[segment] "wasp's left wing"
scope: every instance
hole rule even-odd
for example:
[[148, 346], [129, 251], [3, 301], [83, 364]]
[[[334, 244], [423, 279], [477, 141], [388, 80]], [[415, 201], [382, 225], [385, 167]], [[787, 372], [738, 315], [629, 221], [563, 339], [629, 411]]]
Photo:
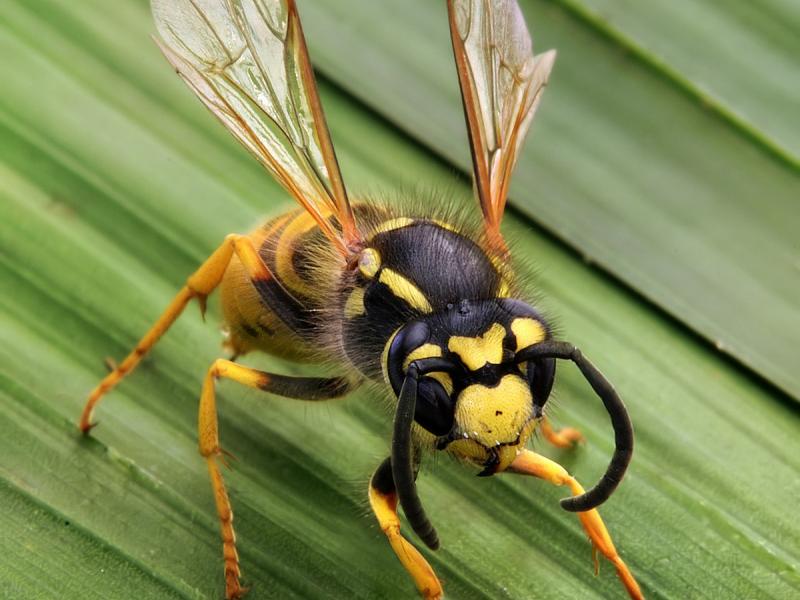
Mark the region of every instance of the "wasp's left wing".
[[472, 153], [475, 186], [483, 214], [490, 245], [501, 254], [507, 251], [500, 230], [511, 174], [555, 59], [555, 50], [533, 56], [531, 38], [516, 0], [447, 0], [452, 41]]
[[[345, 256], [358, 240], [358, 234], [321, 107], [306, 46], [294, 0], [152, 0], [152, 9], [161, 39], [157, 41], [165, 56], [189, 86], [220, 121], [272, 174], [316, 220], [323, 232]], [[334, 214], [341, 226], [341, 233], [328, 219]]]

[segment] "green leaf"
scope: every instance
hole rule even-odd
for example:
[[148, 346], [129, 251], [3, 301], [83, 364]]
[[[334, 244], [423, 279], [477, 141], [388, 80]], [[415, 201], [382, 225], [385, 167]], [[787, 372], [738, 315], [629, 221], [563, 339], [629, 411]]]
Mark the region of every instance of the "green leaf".
[[800, 128], [795, 117], [798, 88], [798, 66], [792, 58], [800, 51], [800, 39], [796, 34], [800, 21], [800, 7], [791, 1], [777, 0], [756, 4], [743, 0], [730, 0], [720, 3], [679, 0], [666, 3], [631, 3], [619, 0], [558, 0], [568, 10], [593, 23], [598, 30], [605, 32], [692, 95], [696, 95], [707, 105], [780, 156], [797, 165], [800, 154]]
[[[152, 28], [146, 2], [37, 1], [0, 4], [0, 401], [0, 553], [0, 589], [6, 597], [113, 598], [219, 598], [223, 589], [219, 533], [205, 467], [196, 450], [196, 402], [204, 372], [219, 352], [218, 310], [214, 305], [205, 324], [192, 306], [149, 357], [100, 407], [94, 436], [83, 440], [74, 427], [86, 394], [104, 373], [102, 358], [124, 356], [188, 276], [230, 231], [244, 231], [290, 204], [286, 196], [204, 111], [169, 69], [147, 37]], [[800, 525], [790, 512], [800, 492], [800, 418], [796, 404], [776, 390], [780, 378], [757, 379], [642, 298], [652, 293], [632, 279], [626, 288], [514, 211], [506, 223], [517, 255], [538, 264], [530, 286], [565, 337], [581, 347], [620, 389], [638, 432], [635, 458], [624, 485], [601, 511], [620, 550], [650, 598], [790, 598], [800, 594]], [[366, 479], [388, 451], [389, 416], [380, 401], [364, 391], [344, 401], [308, 405], [221, 384], [220, 409], [222, 443], [239, 459], [227, 473], [249, 598], [412, 598], [415, 590], [374, 523], [366, 504]], [[487, 480], [443, 459], [423, 470], [419, 490], [442, 537], [443, 550], [429, 555], [451, 598], [619, 598], [625, 595], [607, 562], [594, 578], [589, 547], [576, 519], [557, 505], [565, 492], [530, 479], [499, 476]], [[610, 91], [596, 109], [610, 111], [605, 125], [579, 112], [582, 77], [606, 79], [614, 48], [554, 5], [535, 15], [536, 31], [566, 50], [571, 33], [596, 51], [596, 73], [562, 50], [563, 80], [554, 79], [528, 150], [534, 164], [540, 164], [548, 146], [561, 161], [574, 150], [577, 162], [553, 205], [568, 214], [551, 226], [576, 246], [570, 223], [587, 222], [602, 241], [618, 234], [610, 214], [568, 194], [572, 185], [591, 185], [579, 174], [592, 163], [578, 144], [582, 127], [588, 143], [623, 118]], [[346, 180], [355, 194], [412, 187], [422, 181], [470, 203], [469, 186], [455, 179], [449, 167], [342, 89], [323, 83], [321, 91]], [[744, 181], [751, 175], [764, 189], [765, 204], [783, 202], [791, 172], [723, 126], [713, 126], [691, 102], [620, 54], [615, 68], [630, 73], [631, 95], [638, 81], [653, 100], [652, 113], [696, 125], [697, 147], [739, 157], [729, 185], [699, 162], [693, 181], [730, 202], [718, 226], [749, 211]], [[372, 2], [320, 28], [321, 4], [300, 3], [313, 53], [333, 73], [320, 50], [348, 25], [358, 32], [338, 38], [345, 49], [358, 38], [376, 50], [357, 59], [383, 65], [387, 87], [397, 81], [389, 55], [394, 43], [406, 39], [404, 59], [444, 67], [450, 61], [444, 22], [386, 7], [380, 19], [359, 27]], [[578, 426], [589, 439], [584, 447], [558, 452], [537, 441], [536, 446], [589, 484], [602, 472], [614, 444], [606, 414], [574, 368], [565, 365], [559, 372], [553, 415], [558, 423]], [[638, 186], [650, 150], [673, 158], [647, 173], [676, 187], [693, 159], [676, 157], [675, 133], [655, 127], [645, 148], [635, 144], [632, 127], [621, 131], [619, 165], [630, 160], [629, 185]], [[452, 130], [454, 154], [466, 161], [457, 90], [448, 84], [449, 107], [407, 77], [405, 94], [432, 132]], [[736, 233], [772, 278], [781, 275], [782, 263], [771, 262], [791, 227], [790, 215], [764, 208], [760, 218], [777, 222], [773, 244], [761, 243], [759, 222], [743, 223]], [[653, 221], [646, 233], [655, 240], [674, 234], [669, 222], [689, 223], [700, 211], [693, 203], [669, 203], [671, 222]], [[684, 277], [682, 284], [709, 304], [713, 297], [680, 259], [668, 274], [652, 262], [652, 278]], [[757, 323], [766, 333], [772, 316], [788, 311], [766, 287], [757, 322], [740, 315], [735, 332]], [[689, 248], [707, 247], [707, 232], [687, 225], [678, 239]], [[282, 373], [299, 372], [294, 365], [255, 355], [245, 362]], [[619, 191], [613, 176], [596, 180], [590, 197], [607, 199]], [[549, 181], [541, 193], [557, 191], [553, 165], [526, 176]], [[722, 262], [714, 293], [739, 282]], [[698, 262], [724, 259], [721, 245], [715, 253]], [[419, 21], [403, 30], [401, 18]]]

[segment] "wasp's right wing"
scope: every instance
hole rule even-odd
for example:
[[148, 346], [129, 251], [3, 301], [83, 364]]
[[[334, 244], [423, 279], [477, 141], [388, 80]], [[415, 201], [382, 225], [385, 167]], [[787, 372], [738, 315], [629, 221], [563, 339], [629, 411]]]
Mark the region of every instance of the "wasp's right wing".
[[[315, 218], [321, 229], [343, 255], [347, 255], [359, 237], [322, 110], [300, 22], [294, 0], [152, 0], [152, 10], [161, 39], [157, 43], [173, 67], [206, 106], [300, 203]], [[328, 219], [334, 214], [341, 226], [341, 233]]]
[[530, 36], [516, 0], [448, 0], [448, 11], [452, 41], [472, 153], [475, 186], [483, 215], [489, 242], [493, 249], [502, 254], [507, 250], [499, 230], [511, 176], [520, 149], [535, 112], [555, 59], [555, 50], [534, 56]]

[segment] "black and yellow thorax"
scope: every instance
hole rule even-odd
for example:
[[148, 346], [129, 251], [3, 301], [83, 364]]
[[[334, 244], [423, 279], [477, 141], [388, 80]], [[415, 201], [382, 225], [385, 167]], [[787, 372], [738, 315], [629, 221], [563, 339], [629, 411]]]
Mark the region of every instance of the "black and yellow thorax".
[[378, 223], [360, 255], [357, 269], [343, 293], [342, 304], [343, 321], [342, 340], [345, 352], [352, 363], [367, 376], [376, 379], [381, 379], [381, 357], [390, 338], [403, 325], [420, 317], [448, 311], [465, 300], [476, 301], [507, 296], [509, 287], [506, 274], [502, 273], [478, 243], [449, 224], [429, 219], [401, 217]]

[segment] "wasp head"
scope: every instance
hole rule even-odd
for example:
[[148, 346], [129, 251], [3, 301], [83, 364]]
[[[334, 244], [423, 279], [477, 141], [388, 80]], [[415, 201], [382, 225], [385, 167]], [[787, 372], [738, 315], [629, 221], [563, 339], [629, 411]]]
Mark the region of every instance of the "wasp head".
[[522, 362], [517, 359], [517, 353], [549, 338], [550, 332], [542, 317], [529, 305], [516, 300], [496, 299], [476, 301], [463, 301], [437, 314], [428, 315], [401, 328], [388, 345], [384, 368], [386, 377], [398, 396], [411, 364], [425, 365], [418, 380], [414, 419], [418, 426], [435, 436], [436, 446], [483, 467], [480, 475], [489, 475], [507, 468], [534, 430], [551, 390], [555, 372], [555, 361], [551, 357]]

